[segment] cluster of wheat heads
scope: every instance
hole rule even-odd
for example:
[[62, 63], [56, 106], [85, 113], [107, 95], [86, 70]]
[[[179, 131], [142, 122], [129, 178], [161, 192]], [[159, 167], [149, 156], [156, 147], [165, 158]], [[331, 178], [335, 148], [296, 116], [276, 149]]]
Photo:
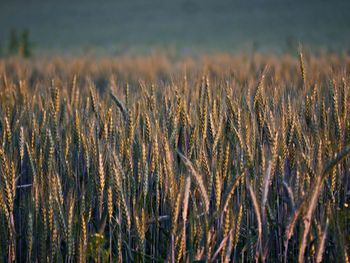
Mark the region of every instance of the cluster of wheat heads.
[[82, 66], [83, 62], [46, 62], [45, 67], [21, 61], [2, 61], [0, 67], [0, 258], [2, 262], [109, 262], [191, 262], [196, 260], [217, 262], [244, 261], [338, 261], [349, 262], [349, 190], [350, 97], [348, 65], [350, 60], [330, 57], [309, 58], [306, 64], [302, 55], [298, 59], [288, 58], [214, 58], [199, 62], [199, 67], [192, 66], [178, 76], [156, 72], [145, 62], [145, 79], [140, 81], [127, 70], [111, 61], [110, 72], [95, 71], [99, 64]]

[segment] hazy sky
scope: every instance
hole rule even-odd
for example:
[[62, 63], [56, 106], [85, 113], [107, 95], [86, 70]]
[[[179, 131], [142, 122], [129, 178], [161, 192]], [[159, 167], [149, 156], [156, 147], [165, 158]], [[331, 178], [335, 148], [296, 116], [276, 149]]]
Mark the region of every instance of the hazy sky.
[[135, 50], [148, 50], [156, 48], [174, 48], [183, 52], [201, 50], [236, 51], [250, 49], [254, 47], [262, 51], [285, 51], [301, 42], [309, 46], [347, 50], [350, 50], [350, 0], [291, 0], [248, 0], [244, 1], [224, 0], [115, 0], [56, 1], [21, 0], [0, 0], [0, 43], [2, 47], [6, 47], [10, 30], [15, 29], [19, 31], [27, 28], [30, 32], [30, 37], [37, 51], [74, 52], [78, 51], [95, 50], [114, 53]]

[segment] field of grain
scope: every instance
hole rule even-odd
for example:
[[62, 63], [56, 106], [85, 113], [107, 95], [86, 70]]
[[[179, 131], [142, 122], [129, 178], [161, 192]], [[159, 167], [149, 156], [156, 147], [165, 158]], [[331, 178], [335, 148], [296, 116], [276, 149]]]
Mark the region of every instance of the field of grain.
[[350, 71], [350, 56], [322, 54], [318, 57], [300, 52], [298, 56], [243, 56], [216, 55], [194, 58], [172, 59], [162, 55], [142, 57], [94, 58], [50, 58], [34, 59], [6, 58], [0, 61], [0, 262], [164, 262], [349, 262], [350, 230], [350, 157]]

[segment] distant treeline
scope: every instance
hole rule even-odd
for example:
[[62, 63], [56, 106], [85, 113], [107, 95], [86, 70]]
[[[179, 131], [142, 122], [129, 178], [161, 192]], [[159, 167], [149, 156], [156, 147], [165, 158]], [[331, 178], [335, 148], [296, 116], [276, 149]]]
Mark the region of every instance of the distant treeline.
[[32, 43], [30, 42], [29, 35], [29, 30], [25, 29], [24, 30], [19, 32], [18, 30], [12, 29], [9, 34], [8, 39], [3, 42], [5, 43], [0, 43], [0, 56], [12, 55], [24, 57], [30, 57], [32, 54]]

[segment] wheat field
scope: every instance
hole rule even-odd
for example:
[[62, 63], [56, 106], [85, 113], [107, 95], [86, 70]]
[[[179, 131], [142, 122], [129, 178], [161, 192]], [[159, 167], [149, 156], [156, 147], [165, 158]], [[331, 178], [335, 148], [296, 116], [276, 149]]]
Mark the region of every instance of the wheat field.
[[300, 51], [298, 56], [244, 55], [215, 55], [192, 58], [173, 59], [161, 54], [142, 57], [121, 57], [110, 59], [86, 58], [48, 58], [36, 59], [4, 58], [0, 62], [0, 262], [268, 262], [349, 262], [350, 230], [350, 179], [350, 119], [349, 56], [325, 54], [318, 55], [304, 54]]

